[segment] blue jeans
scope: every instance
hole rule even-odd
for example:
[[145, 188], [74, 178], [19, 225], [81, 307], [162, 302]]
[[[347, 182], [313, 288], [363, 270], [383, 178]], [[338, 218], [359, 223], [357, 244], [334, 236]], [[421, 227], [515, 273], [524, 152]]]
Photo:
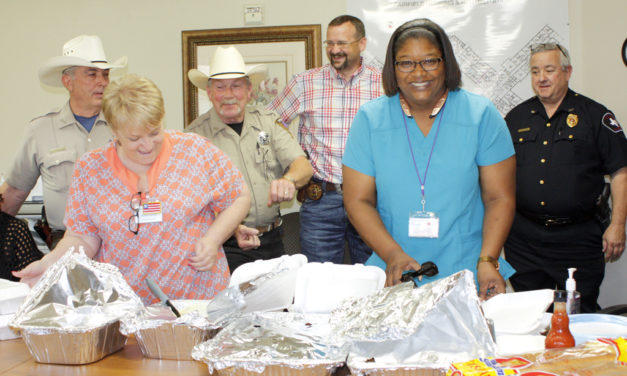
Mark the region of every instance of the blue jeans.
[[365, 263], [372, 253], [371, 249], [364, 243], [355, 229], [348, 219], [343, 204], [342, 194], [334, 191], [326, 191], [320, 200], [314, 201], [307, 198], [302, 204], [300, 211], [300, 241], [301, 253], [307, 257], [309, 262], [331, 262], [340, 264], [344, 261], [345, 241], [348, 241], [352, 263]]

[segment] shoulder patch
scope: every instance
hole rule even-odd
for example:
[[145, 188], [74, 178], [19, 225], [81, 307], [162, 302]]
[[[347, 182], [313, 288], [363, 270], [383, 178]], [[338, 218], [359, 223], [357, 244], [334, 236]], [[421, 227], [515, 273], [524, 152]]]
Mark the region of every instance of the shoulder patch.
[[615, 133], [618, 133], [623, 131], [619, 123], [612, 112], [608, 112], [604, 114], [602, 118], [602, 122], [603, 126], [604, 126], [610, 130]]

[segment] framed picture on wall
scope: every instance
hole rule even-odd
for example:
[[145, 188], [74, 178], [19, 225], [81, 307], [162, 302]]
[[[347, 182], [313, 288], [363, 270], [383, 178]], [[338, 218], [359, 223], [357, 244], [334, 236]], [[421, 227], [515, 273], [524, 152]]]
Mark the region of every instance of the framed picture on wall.
[[184, 121], [186, 126], [199, 116], [211, 108], [206, 92], [198, 89], [188, 80], [187, 73], [191, 68], [202, 69], [209, 65], [211, 57], [218, 46], [233, 45], [238, 49], [243, 56], [246, 64], [265, 64], [268, 68], [268, 77], [254, 88], [254, 95], [253, 104], [266, 105], [281, 91], [291, 77], [295, 74], [314, 67], [320, 66], [322, 61], [321, 48], [321, 25], [297, 25], [295, 26], [281, 26], [182, 31], [182, 42], [184, 105]]

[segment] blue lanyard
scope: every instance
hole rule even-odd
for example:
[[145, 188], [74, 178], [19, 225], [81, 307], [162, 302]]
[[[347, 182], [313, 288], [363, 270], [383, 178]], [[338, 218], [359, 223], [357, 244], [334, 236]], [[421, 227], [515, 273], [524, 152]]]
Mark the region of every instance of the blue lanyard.
[[434, 149], [438, 136], [441, 122], [444, 112], [443, 113], [446, 103], [445, 101], [440, 112], [440, 117], [437, 124], [435, 136], [425, 170], [424, 177], [424, 181], [421, 177], [415, 159], [406, 121], [406, 115], [401, 107], [401, 111], [403, 118], [409, 147], [416, 173], [420, 183], [421, 196], [422, 212], [425, 212], [425, 206], [426, 202], [425, 197], [425, 189], [427, 174]]

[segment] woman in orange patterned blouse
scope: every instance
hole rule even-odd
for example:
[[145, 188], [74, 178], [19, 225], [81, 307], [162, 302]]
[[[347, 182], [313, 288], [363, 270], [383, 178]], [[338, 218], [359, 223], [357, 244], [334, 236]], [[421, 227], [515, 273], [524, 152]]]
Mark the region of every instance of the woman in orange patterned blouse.
[[103, 95], [103, 112], [112, 130], [114, 141], [81, 157], [76, 163], [65, 214], [66, 234], [56, 248], [41, 260], [13, 275], [32, 285], [49, 266], [61, 257], [71, 247], [82, 246], [87, 254], [96, 260], [116, 265], [133, 288], [146, 304], [156, 302], [144, 282], [147, 277], [153, 278], [172, 299], [210, 299], [229, 284], [229, 271], [221, 244], [229, 238], [250, 208], [250, 195], [240, 173], [226, 156], [206, 139], [194, 134], [163, 130], [162, 121], [165, 114], [161, 92], [151, 80], [134, 75], [127, 75], [108, 86]]

